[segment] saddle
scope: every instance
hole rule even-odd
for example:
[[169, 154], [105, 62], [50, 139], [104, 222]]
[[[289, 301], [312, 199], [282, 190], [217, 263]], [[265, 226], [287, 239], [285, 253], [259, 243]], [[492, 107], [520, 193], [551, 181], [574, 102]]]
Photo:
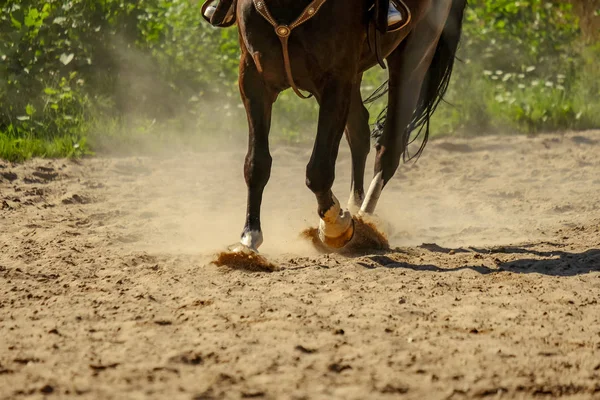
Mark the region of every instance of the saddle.
[[[375, 27], [377, 31], [383, 34], [390, 32], [394, 32], [406, 26], [411, 17], [411, 13], [409, 9], [402, 0], [373, 0], [373, 3], [369, 10], [370, 15], [369, 18], [371, 26]], [[213, 15], [210, 19], [205, 16], [206, 9], [218, 0], [206, 0], [201, 9], [202, 15], [205, 20], [215, 27], [226, 28], [236, 24], [236, 6], [237, 0], [220, 0]], [[390, 1], [393, 3], [403, 16], [402, 21], [392, 26], [388, 26], [387, 16]], [[313, 3], [324, 3], [326, 1], [313, 1]]]
[[[369, 18], [368, 41], [370, 49], [374, 52], [381, 67], [387, 69], [381, 54], [380, 36], [389, 32], [393, 32], [401, 29], [411, 22], [411, 12], [402, 0], [373, 0], [373, 4], [369, 9]], [[289, 57], [288, 40], [293, 30], [314, 17], [327, 0], [313, 0], [293, 23], [287, 25], [278, 23], [270, 13], [265, 0], [253, 0], [253, 4], [260, 15], [274, 27], [276, 35], [279, 37], [282, 47], [285, 69], [288, 82], [295, 93], [300, 97], [305, 99], [313, 96], [304, 94], [299, 89], [294, 81]], [[234, 25], [236, 21], [236, 6], [237, 0], [220, 0], [213, 15], [210, 19], [205, 16], [205, 10], [217, 0], [206, 0], [202, 8], [202, 15], [211, 25], [224, 28]], [[403, 17], [400, 22], [392, 26], [388, 26], [388, 13], [390, 1], [394, 4]]]

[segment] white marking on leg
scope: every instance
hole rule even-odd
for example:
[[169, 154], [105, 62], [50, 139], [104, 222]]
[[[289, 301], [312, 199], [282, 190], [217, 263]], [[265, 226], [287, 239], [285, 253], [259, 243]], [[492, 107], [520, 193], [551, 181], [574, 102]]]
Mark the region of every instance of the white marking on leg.
[[374, 212], [381, 194], [384, 186], [384, 182], [382, 176], [382, 172], [379, 172], [373, 179], [370, 186], [360, 211], [359, 215], [373, 214]]
[[262, 246], [263, 240], [263, 235], [261, 231], [251, 231], [245, 233], [242, 237], [240, 243], [245, 246], [251, 249], [256, 251], [261, 244]]
[[358, 191], [352, 190], [350, 196], [348, 203], [348, 209], [352, 215], [356, 214], [359, 212], [364, 199], [364, 196], [359, 195]]

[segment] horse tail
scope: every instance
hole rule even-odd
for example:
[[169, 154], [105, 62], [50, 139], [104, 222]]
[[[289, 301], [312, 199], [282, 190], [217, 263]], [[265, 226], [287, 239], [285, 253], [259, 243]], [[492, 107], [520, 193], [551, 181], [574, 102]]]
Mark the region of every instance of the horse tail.
[[[403, 157], [404, 161], [411, 160], [420, 157], [428, 141], [430, 132], [430, 120], [447, 90], [452, 73], [462, 31], [462, 23], [465, 9], [467, 5], [467, 0], [452, 0], [451, 9], [435, 51], [430, 67], [426, 73], [414, 114], [407, 128], [402, 134], [402, 139], [404, 147]], [[387, 108], [379, 115], [372, 134], [375, 138], [381, 135], [387, 114]], [[389, 90], [386, 82], [371, 95], [364, 103], [370, 103], [383, 96]], [[408, 151], [408, 146], [420, 137], [422, 137], [421, 145], [415, 154], [411, 156]], [[415, 131], [417, 132], [414, 138], [410, 138]]]
[[[434, 56], [425, 77], [415, 112], [407, 130], [402, 136], [406, 147], [403, 156], [404, 160], [418, 158], [422, 153], [428, 141], [430, 132], [430, 120], [441, 101], [448, 88], [454, 65], [462, 30], [463, 15], [467, 4], [467, 0], [452, 0], [451, 9], [435, 51]], [[412, 157], [408, 152], [408, 145], [422, 135], [423, 136], [420, 147]], [[410, 139], [411, 133], [417, 131], [414, 139]]]

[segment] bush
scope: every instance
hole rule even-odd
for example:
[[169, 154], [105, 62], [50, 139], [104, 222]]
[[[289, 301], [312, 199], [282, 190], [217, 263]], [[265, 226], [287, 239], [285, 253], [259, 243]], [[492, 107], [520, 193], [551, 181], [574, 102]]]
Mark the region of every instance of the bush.
[[465, 62], [457, 68], [448, 98], [460, 111], [443, 108], [436, 118], [448, 118], [456, 123], [446, 124], [448, 131], [472, 132], [509, 131], [533, 132], [566, 129], [587, 129], [600, 126], [600, 116], [598, 112], [598, 73], [590, 66], [600, 59], [598, 52], [583, 46], [576, 18], [569, 3], [534, 0], [516, 2], [505, 0], [498, 1], [472, 0], [466, 14], [465, 33], [459, 57]]

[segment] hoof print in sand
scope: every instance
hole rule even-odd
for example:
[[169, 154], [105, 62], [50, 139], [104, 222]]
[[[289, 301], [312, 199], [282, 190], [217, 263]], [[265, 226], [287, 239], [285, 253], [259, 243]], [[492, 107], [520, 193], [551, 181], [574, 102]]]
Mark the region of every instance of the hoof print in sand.
[[277, 266], [270, 262], [264, 257], [254, 252], [243, 252], [230, 251], [226, 252], [223, 252], [217, 255], [217, 257], [213, 262], [216, 266], [253, 272], [273, 272], [279, 270]]
[[59, 174], [54, 172], [50, 172], [53, 170], [45, 168], [42, 169], [41, 167], [37, 169], [39, 170], [34, 172], [33, 171], [32, 175], [47, 182], [55, 180], [58, 176]]
[[169, 357], [168, 361], [171, 363], [190, 365], [192, 366], [201, 365], [204, 363], [204, 359], [202, 355], [198, 353], [191, 351], [186, 352]]
[[92, 201], [88, 198], [77, 194], [73, 194], [62, 199], [62, 203], [67, 205], [80, 204], [87, 204], [91, 202]]
[[336, 252], [342, 254], [350, 254], [381, 250], [390, 250], [388, 239], [385, 234], [380, 231], [374, 223], [367, 221], [359, 217], [355, 217], [355, 232], [351, 241], [343, 249], [334, 249], [329, 247], [322, 242], [319, 237], [319, 233], [317, 228], [309, 228], [302, 233], [301, 237], [310, 241], [317, 250], [323, 253], [329, 253]]
[[0, 173], [0, 178], [7, 180], [8, 182], [12, 182], [18, 179], [18, 177], [16, 173], [10, 172], [4, 172]]

